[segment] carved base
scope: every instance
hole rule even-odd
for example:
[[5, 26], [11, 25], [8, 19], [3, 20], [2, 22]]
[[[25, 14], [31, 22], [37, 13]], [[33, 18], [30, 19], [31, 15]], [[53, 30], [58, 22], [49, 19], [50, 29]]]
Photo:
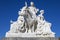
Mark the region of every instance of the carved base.
[[47, 35], [49, 34], [44, 34], [32, 33], [9, 33], [7, 32], [5, 36], [6, 37], [55, 37], [55, 35], [53, 34]]
[[52, 38], [48, 37], [50, 38], [47, 38], [43, 37], [45, 38], [39, 37], [33, 38], [35, 37], [31, 38], [30, 37], [28, 38], [17, 37], [11, 37], [13, 38], [10, 37], [8, 38], [4, 38], [1, 40], [59, 40], [59, 38]]

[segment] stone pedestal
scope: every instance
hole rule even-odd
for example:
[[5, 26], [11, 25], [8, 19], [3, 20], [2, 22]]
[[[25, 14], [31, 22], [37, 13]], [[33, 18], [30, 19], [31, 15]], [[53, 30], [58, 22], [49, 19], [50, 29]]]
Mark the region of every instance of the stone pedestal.
[[38, 38], [34, 37], [30, 38], [29, 36], [29, 38], [25, 37], [26, 38], [18, 37], [13, 37], [11, 38], [7, 37], [9, 38], [4, 38], [1, 40], [59, 40], [59, 38], [47, 38], [43, 37], [45, 38], [40, 37], [36, 37]]
[[55, 37], [55, 35], [51, 34], [52, 35], [47, 35], [49, 34], [45, 35], [36, 33], [9, 33], [7, 32], [5, 36], [6, 37], [24, 37], [22, 38], [26, 37], [30, 38], [28, 37]]

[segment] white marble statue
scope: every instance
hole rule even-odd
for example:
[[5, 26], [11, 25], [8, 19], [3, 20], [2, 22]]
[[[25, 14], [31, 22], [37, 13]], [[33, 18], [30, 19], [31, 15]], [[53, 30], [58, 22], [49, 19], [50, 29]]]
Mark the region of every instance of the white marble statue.
[[36, 32], [42, 34], [56, 34], [51, 31], [51, 23], [47, 22], [44, 18], [43, 13], [44, 15], [44, 10], [41, 10], [40, 13], [41, 14], [37, 16], [37, 20], [38, 22]]
[[43, 13], [44, 15], [44, 10], [41, 10], [39, 15], [37, 17], [37, 24], [38, 22], [36, 32], [41, 34], [43, 31], [44, 26], [43, 28], [44, 22], [44, 18]]
[[9, 32], [15, 33], [13, 32], [17, 33], [21, 31], [19, 30], [24, 30], [23, 26], [24, 28], [24, 23], [25, 21], [23, 16], [19, 16], [17, 21], [13, 22], [11, 25], [10, 31]]
[[30, 13], [32, 14], [32, 18], [35, 19], [36, 19], [37, 15], [35, 14], [40, 10], [35, 7], [33, 2], [30, 3], [31, 6], [29, 8]]
[[44, 15], [44, 10], [40, 10], [40, 13], [39, 15], [35, 15], [39, 12], [39, 9], [38, 9], [35, 7], [33, 2], [31, 2], [29, 8], [26, 1], [25, 3], [25, 5], [18, 13], [19, 15], [17, 21], [13, 22], [14, 21], [11, 21], [11, 25], [9, 26], [11, 26], [9, 31], [6, 33], [6, 37], [55, 37], [55, 33], [53, 31], [52, 33], [51, 27], [51, 23], [50, 23], [44, 19], [43, 13]]

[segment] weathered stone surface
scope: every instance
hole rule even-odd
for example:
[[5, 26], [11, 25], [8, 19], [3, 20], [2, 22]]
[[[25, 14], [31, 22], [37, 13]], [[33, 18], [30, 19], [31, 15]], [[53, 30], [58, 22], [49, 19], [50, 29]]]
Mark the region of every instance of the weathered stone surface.
[[4, 38], [1, 40], [59, 40], [59, 38], [38, 38], [40, 37], [36, 38], [35, 37], [33, 38], [26, 38], [18, 37], [20, 38], [16, 37], [12, 37], [14, 38]]

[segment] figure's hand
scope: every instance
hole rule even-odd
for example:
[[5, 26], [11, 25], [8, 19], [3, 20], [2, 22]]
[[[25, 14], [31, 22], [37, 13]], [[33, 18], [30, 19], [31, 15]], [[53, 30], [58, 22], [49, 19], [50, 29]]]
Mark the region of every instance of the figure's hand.
[[36, 9], [36, 14], [39, 10], [40, 9]]
[[39, 11], [39, 9], [36, 10]]

